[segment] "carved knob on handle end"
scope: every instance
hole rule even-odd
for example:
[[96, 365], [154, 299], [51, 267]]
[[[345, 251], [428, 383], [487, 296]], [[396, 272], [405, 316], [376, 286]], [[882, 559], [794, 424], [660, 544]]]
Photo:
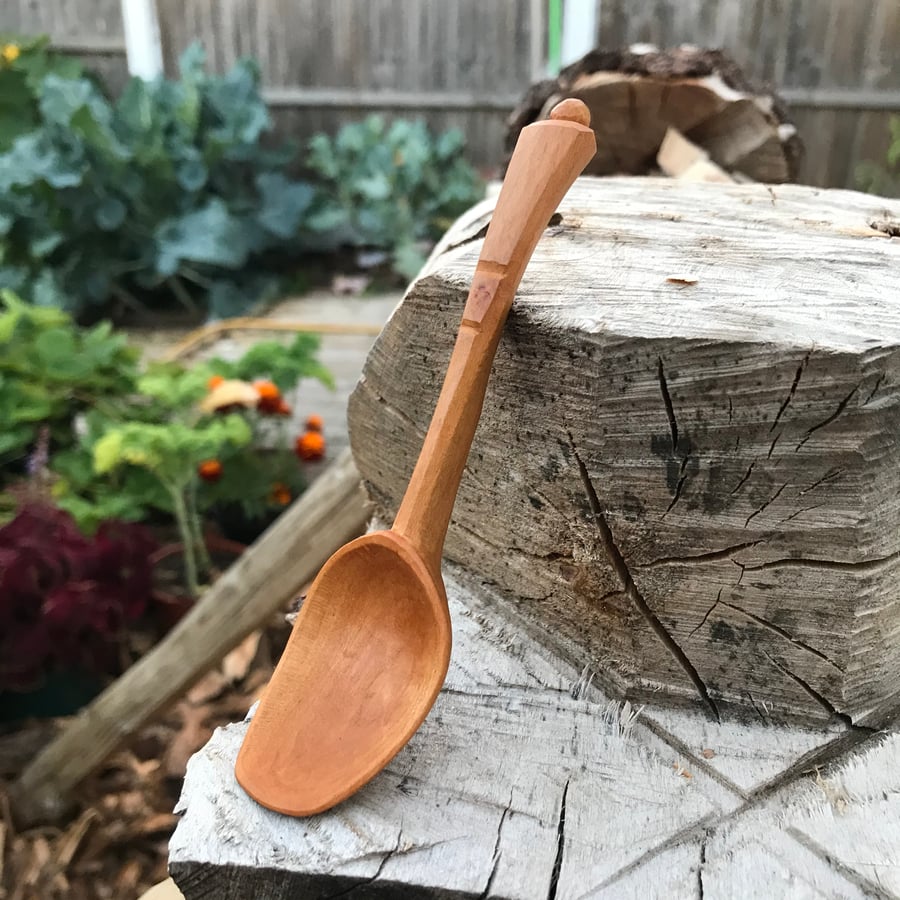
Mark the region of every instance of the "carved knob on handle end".
[[590, 112], [587, 106], [580, 100], [573, 98], [568, 98], [555, 105], [550, 113], [550, 118], [559, 121], [570, 121], [588, 127], [590, 126]]

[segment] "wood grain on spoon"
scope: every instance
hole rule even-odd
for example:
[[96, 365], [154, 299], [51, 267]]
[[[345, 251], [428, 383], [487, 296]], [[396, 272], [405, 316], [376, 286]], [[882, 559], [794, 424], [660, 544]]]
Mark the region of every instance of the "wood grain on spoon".
[[430, 710], [446, 676], [451, 647], [451, 626], [441, 574], [442, 548], [461, 477], [480, 416], [495, 353], [514, 295], [529, 259], [554, 210], [596, 150], [587, 110], [579, 100], [563, 101], [550, 118], [522, 130], [478, 262], [449, 367], [422, 450], [392, 529], [367, 535], [343, 547], [324, 566], [310, 590], [278, 666], [249, 727], [235, 768], [239, 784], [262, 805], [286, 814], [302, 816], [324, 811], [354, 793], [379, 772], [407, 742]]

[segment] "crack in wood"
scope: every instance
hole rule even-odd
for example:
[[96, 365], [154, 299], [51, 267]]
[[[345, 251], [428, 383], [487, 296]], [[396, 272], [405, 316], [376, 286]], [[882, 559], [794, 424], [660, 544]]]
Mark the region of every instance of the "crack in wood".
[[768, 723], [769, 721], [769, 715], [763, 704], [762, 710], [751, 692], [747, 691], [746, 695], [758, 716], [763, 722]]
[[779, 431], [771, 442], [767, 455], [767, 459], [771, 459], [776, 445], [782, 435], [783, 431]]
[[760, 514], [773, 503], [774, 503], [787, 486], [786, 482], [764, 503], [756, 510], [748, 516], [743, 527], [747, 528], [751, 520]]
[[801, 508], [780, 521], [778, 525], [782, 525], [788, 522], [806, 512], [819, 508], [824, 504], [817, 504]]
[[466, 245], [482, 239], [486, 237], [492, 215], [491, 213], [486, 224], [480, 227], [477, 231], [470, 235], [465, 237], [454, 243], [448, 245], [443, 252], [446, 253]]
[[560, 803], [557, 828], [557, 849], [548, 889], [547, 900], [555, 900], [557, 893], [565, 852], [565, 828], [567, 796], [571, 780], [569, 777], [564, 786]]
[[[335, 898], [347, 896], [374, 883], [381, 875], [388, 861], [398, 852], [402, 836], [402, 824], [399, 830], [394, 848], [385, 853], [374, 875], [367, 879], [358, 882], [345, 889], [332, 894], [327, 895], [323, 900], [335, 900]], [[415, 847], [416, 850], [425, 848]]]
[[864, 401], [862, 405], [865, 406], [874, 398], [875, 394], [885, 379], [885, 374], [881, 373], [877, 379], [871, 391]]
[[719, 711], [698, 672], [684, 651], [657, 617], [636, 585], [623, 555], [616, 544], [599, 499], [585, 464], [578, 451], [571, 433], [569, 433], [570, 444], [601, 540], [614, 571], [618, 576], [626, 593], [656, 635], [677, 661], [688, 677], [716, 720], [720, 720]]
[[662, 358], [658, 356], [658, 365], [657, 376], [663, 400], [670, 429], [672, 441], [672, 451], [674, 455], [678, 452], [678, 428], [673, 405], [664, 372]]
[[875, 571], [900, 558], [900, 551], [896, 551], [886, 556], [857, 561], [843, 561], [796, 557], [772, 560], [757, 564], [744, 566], [749, 572], [781, 567], [790, 567], [853, 571]]
[[706, 622], [713, 611], [721, 602], [721, 596], [724, 589], [720, 587], [715, 601], [709, 608], [699, 624], [689, 633], [689, 637], [692, 637]]
[[795, 394], [804, 371], [809, 361], [812, 351], [809, 350], [797, 368], [791, 387], [787, 396], [781, 405], [777, 413], [774, 421], [769, 431], [773, 432], [777, 426], [782, 416], [790, 404]]
[[704, 835], [700, 843], [699, 854], [699, 863], [697, 873], [697, 882], [698, 896], [699, 900], [704, 900], [703, 870], [706, 863], [706, 854], [708, 835]]
[[811, 437], [816, 432], [827, 426], [833, 422], [839, 417], [859, 388], [858, 383], [851, 391], [838, 405], [834, 412], [821, 422], [807, 430], [796, 447], [795, 452], [799, 451], [802, 447]]
[[798, 496], [803, 496], [818, 487], [843, 474], [845, 470], [838, 468], [840, 469], [832, 469], [819, 479], [808, 487], [799, 491]]
[[843, 723], [850, 729], [861, 732], [874, 733], [876, 729], [869, 727], [855, 724], [850, 716], [841, 712], [820, 692], [798, 675], [779, 662], [763, 649], [762, 652], [776, 668], [792, 680], [835, 719]]
[[680, 498], [681, 494], [687, 475], [686, 471], [690, 455], [689, 453], [684, 455], [679, 472], [679, 476], [674, 495], [663, 515], [664, 517], [673, 508]]
[[768, 629], [800, 648], [818, 657], [841, 673], [845, 673], [845, 668], [840, 666], [823, 653], [810, 645], [792, 635], [781, 627], [734, 604], [724, 601], [717, 600], [718, 603], [743, 615], [747, 618]]
[[696, 555], [659, 557], [646, 563], [633, 564], [633, 568], [641, 569], [673, 564], [685, 564], [702, 563], [732, 558], [734, 554], [765, 542], [764, 538], [736, 544], [721, 550], [705, 552]]
[[509, 802], [502, 812], [498, 825], [496, 837], [492, 857], [492, 867], [484, 890], [480, 896], [479, 900], [488, 900], [497, 871], [502, 853], [500, 850], [501, 837], [504, 824], [511, 808], [513, 796], [511, 789]]
[[750, 477], [755, 466], [756, 460], [753, 460], [749, 465], [747, 471], [735, 487], [735, 488], [730, 491], [730, 495], [734, 495], [747, 481]]

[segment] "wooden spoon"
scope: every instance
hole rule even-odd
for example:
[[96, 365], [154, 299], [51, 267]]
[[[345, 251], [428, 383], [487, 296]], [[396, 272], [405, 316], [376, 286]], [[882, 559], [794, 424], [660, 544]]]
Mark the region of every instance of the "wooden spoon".
[[322, 568], [306, 598], [283, 655], [251, 721], [236, 763], [236, 778], [250, 796], [268, 808], [296, 817], [319, 813], [345, 799], [376, 775], [405, 745], [429, 712], [445, 679], [451, 651], [451, 624], [441, 572], [442, 548], [465, 463], [480, 416], [495, 352], [520, 279], [536, 244], [558, 204], [597, 149], [586, 106], [576, 99], [562, 101], [546, 120], [531, 124], [521, 132], [483, 245], [449, 367], [424, 444], [392, 529], [368, 534], [342, 547]]

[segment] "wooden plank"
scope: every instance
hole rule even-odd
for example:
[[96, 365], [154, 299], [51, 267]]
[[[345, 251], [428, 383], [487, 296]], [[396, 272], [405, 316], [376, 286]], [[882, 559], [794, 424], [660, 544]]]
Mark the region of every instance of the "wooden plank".
[[322, 88], [272, 88], [263, 89], [263, 95], [269, 105], [276, 107], [287, 106], [302, 107], [329, 107], [371, 109], [381, 109], [392, 108], [406, 110], [415, 109], [497, 111], [510, 111], [519, 99], [513, 95], [486, 95], [455, 93], [419, 92], [384, 90], [365, 90]]

